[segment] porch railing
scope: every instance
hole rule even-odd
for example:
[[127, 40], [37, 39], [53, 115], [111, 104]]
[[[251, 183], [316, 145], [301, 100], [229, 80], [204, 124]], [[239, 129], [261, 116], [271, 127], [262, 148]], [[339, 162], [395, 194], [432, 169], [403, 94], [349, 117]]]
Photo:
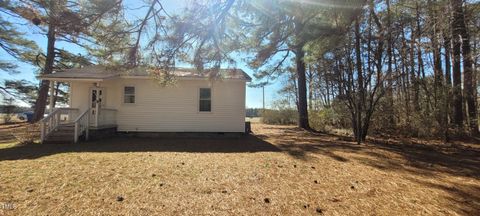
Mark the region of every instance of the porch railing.
[[74, 122], [75, 127], [74, 130], [74, 143], [77, 143], [80, 136], [85, 132], [85, 139], [88, 140], [89, 138], [89, 133], [90, 117], [89, 119], [90, 108], [89, 108], [77, 117]]
[[77, 143], [80, 137], [85, 133], [87, 141], [89, 137], [89, 129], [92, 122], [94, 127], [111, 126], [116, 124], [116, 109], [102, 108], [98, 114], [97, 119], [91, 119], [91, 114], [92, 109], [90, 108], [79, 114], [79, 109], [75, 108], [57, 108], [40, 121], [40, 126], [41, 142], [43, 143], [47, 137], [49, 135], [62, 124], [74, 124], [74, 142]]
[[57, 108], [53, 110], [53, 111], [40, 121], [40, 128], [41, 142], [43, 142], [47, 136], [59, 126], [59, 125], [64, 124], [71, 123], [73, 119], [77, 117], [79, 110], [75, 108]]

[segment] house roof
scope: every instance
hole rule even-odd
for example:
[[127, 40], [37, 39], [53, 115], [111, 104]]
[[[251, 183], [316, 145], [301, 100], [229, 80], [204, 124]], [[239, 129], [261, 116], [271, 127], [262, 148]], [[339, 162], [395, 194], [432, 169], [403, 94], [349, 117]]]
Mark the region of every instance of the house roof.
[[[140, 67], [127, 70], [120, 70], [103, 66], [96, 65], [94, 66], [88, 66], [80, 68], [64, 69], [66, 70], [56, 71], [51, 74], [37, 76], [41, 79], [50, 80], [94, 80], [99, 81], [116, 78], [125, 77], [147, 77], [156, 71], [154, 70]], [[221, 69], [217, 72], [207, 70], [200, 74], [196, 69], [190, 68], [176, 68], [172, 73], [174, 76], [184, 78], [203, 78], [238, 79], [245, 80], [250, 83], [251, 77], [241, 69]]]

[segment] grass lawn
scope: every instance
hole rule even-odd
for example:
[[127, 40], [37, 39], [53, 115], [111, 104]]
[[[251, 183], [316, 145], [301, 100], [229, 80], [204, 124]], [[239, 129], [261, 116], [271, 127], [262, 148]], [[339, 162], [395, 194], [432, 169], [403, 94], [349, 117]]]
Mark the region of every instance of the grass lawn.
[[306, 215], [313, 214], [334, 215], [480, 215], [480, 144], [459, 143], [446, 145], [435, 142], [414, 142], [410, 140], [384, 140], [359, 146], [343, 137], [308, 133], [291, 126], [276, 126], [253, 124], [252, 128], [255, 134], [240, 138], [191, 139], [171, 138], [115, 138], [73, 145], [31, 145], [0, 148], [0, 215], [110, 215]]

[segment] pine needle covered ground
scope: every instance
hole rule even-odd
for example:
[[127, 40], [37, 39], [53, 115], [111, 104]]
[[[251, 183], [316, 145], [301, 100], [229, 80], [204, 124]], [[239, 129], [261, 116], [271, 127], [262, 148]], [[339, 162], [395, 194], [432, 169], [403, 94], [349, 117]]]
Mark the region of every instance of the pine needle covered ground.
[[152, 215], [156, 214], [175, 215], [307, 215], [311, 214], [336, 215], [474, 215], [480, 213], [480, 149], [474, 144], [457, 143], [446, 145], [433, 142], [425, 143], [399, 142], [391, 140], [359, 146], [341, 137], [308, 133], [291, 126], [276, 126], [253, 124], [254, 135], [241, 138], [190, 139], [172, 138], [167, 139], [117, 138], [74, 145], [29, 145], [0, 148], [0, 215]]

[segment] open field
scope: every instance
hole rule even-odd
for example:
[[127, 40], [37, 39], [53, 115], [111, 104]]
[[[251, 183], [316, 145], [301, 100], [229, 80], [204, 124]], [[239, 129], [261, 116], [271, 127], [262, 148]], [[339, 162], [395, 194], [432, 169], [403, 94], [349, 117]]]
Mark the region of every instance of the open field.
[[292, 126], [274, 126], [259, 124], [252, 124], [254, 135], [238, 138], [191, 139], [173, 138], [167, 139], [117, 138], [74, 145], [31, 145], [0, 148], [0, 215], [114, 215], [151, 215], [155, 214], [178, 215], [351, 215], [478, 215], [480, 211], [480, 145], [460, 143], [445, 145], [438, 143], [413, 143], [409, 140], [396, 141], [392, 140], [358, 146], [342, 137], [304, 132]]
[[261, 117], [247, 117], [246, 116], [245, 121], [250, 122], [253, 124], [254, 123], [260, 123], [261, 121]]

